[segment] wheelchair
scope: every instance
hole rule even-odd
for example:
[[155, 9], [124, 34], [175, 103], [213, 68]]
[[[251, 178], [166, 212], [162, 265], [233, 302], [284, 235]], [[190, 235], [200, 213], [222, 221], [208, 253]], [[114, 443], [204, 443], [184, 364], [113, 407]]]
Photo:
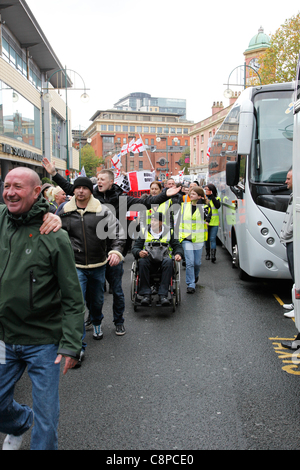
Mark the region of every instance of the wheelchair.
[[[173, 272], [170, 283], [168, 293], [168, 298], [170, 301], [170, 306], [175, 313], [176, 307], [181, 303], [180, 280], [180, 262], [176, 261], [172, 256], [173, 266]], [[141, 305], [142, 296], [139, 296], [140, 279], [139, 278], [139, 264], [138, 260], [135, 260], [132, 265], [131, 272], [131, 300], [134, 307], [134, 311], [137, 311], [138, 307], [145, 308], [143, 305]], [[159, 287], [161, 279], [161, 272], [160, 267], [157, 272], [150, 275], [151, 292], [150, 299], [150, 304], [148, 307], [152, 305], [152, 300], [157, 294]], [[158, 300], [156, 303], [157, 308], [161, 306]], [[164, 306], [165, 309], [169, 306]]]

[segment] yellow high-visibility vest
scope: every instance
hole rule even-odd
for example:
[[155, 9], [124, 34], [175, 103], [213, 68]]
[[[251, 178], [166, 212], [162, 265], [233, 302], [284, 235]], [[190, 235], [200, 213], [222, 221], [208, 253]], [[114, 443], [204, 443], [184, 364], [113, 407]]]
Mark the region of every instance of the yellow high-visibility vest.
[[192, 202], [186, 202], [181, 204], [181, 220], [179, 228], [179, 238], [180, 242], [181, 242], [188, 237], [191, 236], [192, 242], [195, 243], [200, 243], [206, 241], [208, 237], [207, 225], [204, 219], [204, 209], [205, 205], [197, 205], [196, 210], [192, 213]]
[[[211, 219], [209, 223], [210, 226], [219, 226], [219, 218], [218, 209], [216, 209], [211, 199], [209, 202], [209, 206], [210, 205], [212, 211], [212, 215]], [[220, 197], [216, 197], [217, 200], [221, 201]]]

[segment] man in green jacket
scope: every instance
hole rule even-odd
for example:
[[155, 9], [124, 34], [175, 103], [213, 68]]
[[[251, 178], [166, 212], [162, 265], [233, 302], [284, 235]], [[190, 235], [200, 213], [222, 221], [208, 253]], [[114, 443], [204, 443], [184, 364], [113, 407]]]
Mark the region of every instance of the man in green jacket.
[[[37, 174], [28, 168], [19, 167], [9, 172], [5, 179], [3, 197], [6, 205], [0, 206], [0, 398], [0, 432], [8, 434], [3, 445], [3, 450], [16, 450], [20, 448], [23, 434], [31, 427], [34, 418], [34, 425], [31, 436], [31, 450], [50, 450], [57, 449], [57, 434], [59, 410], [59, 401], [58, 390], [61, 358], [65, 357], [64, 374], [77, 363], [81, 348], [81, 340], [83, 332], [84, 305], [74, 260], [74, 255], [68, 236], [65, 231], [52, 232], [47, 235], [41, 235], [40, 230], [42, 219], [49, 207], [45, 199], [40, 196], [40, 182]], [[15, 384], [21, 377], [26, 367], [32, 383], [33, 409], [17, 403], [13, 398]]]

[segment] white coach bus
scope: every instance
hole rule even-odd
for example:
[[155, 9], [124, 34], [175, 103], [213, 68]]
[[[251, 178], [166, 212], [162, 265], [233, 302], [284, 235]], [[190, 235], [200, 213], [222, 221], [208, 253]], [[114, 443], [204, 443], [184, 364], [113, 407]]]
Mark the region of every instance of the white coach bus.
[[286, 83], [248, 88], [244, 90], [225, 119], [212, 141], [209, 165], [209, 182], [215, 184], [222, 203], [219, 210], [220, 222], [218, 237], [232, 256], [232, 267], [239, 268], [240, 279], [246, 279], [248, 275], [261, 278], [277, 278], [286, 279], [290, 278], [285, 248], [280, 242], [279, 237], [290, 194], [285, 185], [286, 175], [292, 164], [293, 134], [293, 101], [294, 83]]
[[293, 291], [293, 298], [295, 314], [295, 320], [297, 328], [300, 332], [300, 184], [299, 186], [300, 180], [300, 55], [299, 57], [295, 84], [294, 107], [294, 132], [293, 155], [293, 218], [294, 244], [293, 242], [294, 257], [295, 285]]

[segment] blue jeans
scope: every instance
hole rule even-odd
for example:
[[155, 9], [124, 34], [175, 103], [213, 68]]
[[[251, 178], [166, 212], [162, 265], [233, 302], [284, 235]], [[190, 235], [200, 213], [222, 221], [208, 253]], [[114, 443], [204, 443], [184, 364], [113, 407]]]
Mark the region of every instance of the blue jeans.
[[203, 245], [203, 243], [192, 243], [191, 241], [183, 240], [182, 245], [184, 250], [186, 265], [186, 281], [187, 287], [195, 288], [195, 279], [199, 276], [200, 270]]
[[88, 284], [89, 298], [89, 307], [90, 315], [92, 323], [96, 326], [100, 325], [103, 318], [102, 308], [104, 301], [104, 293], [105, 275], [106, 265], [97, 268], [87, 269], [76, 268], [79, 280], [81, 287], [84, 300], [86, 300], [86, 294], [87, 286]]
[[119, 324], [123, 324], [124, 322], [123, 314], [125, 309], [125, 298], [124, 293], [122, 287], [122, 279], [124, 271], [123, 266], [123, 262], [121, 262], [116, 266], [110, 266], [107, 262], [106, 267], [106, 278], [109, 284], [113, 291], [113, 321], [115, 325]]
[[[57, 356], [58, 346], [53, 344], [45, 345], [26, 346], [20, 345], [10, 345], [1, 343], [0, 347], [2, 352], [2, 357], [0, 365], [0, 432], [17, 436], [24, 434], [31, 427], [34, 418], [34, 425], [31, 436], [31, 450], [57, 450], [58, 444], [58, 437], [57, 432], [59, 417], [59, 383], [60, 365], [53, 364]], [[14, 400], [14, 391], [16, 382], [20, 380], [26, 368], [32, 383], [32, 388], [33, 410], [25, 405], [21, 405]], [[3, 360], [3, 351], [5, 347], [5, 360]]]
[[208, 251], [210, 249], [208, 248], [215, 249], [216, 249], [216, 239], [218, 231], [219, 226], [208, 226], [208, 239], [205, 243], [205, 246]]
[[[103, 317], [102, 309], [104, 301], [104, 293], [105, 277], [106, 265], [96, 268], [86, 269], [76, 268], [83, 295], [84, 301], [86, 301], [87, 286], [88, 288], [88, 305], [90, 317], [93, 325], [97, 326], [101, 324]], [[83, 329], [82, 346], [82, 350], [84, 351], [87, 345], [84, 341], [86, 334], [85, 325], [84, 323]]]

